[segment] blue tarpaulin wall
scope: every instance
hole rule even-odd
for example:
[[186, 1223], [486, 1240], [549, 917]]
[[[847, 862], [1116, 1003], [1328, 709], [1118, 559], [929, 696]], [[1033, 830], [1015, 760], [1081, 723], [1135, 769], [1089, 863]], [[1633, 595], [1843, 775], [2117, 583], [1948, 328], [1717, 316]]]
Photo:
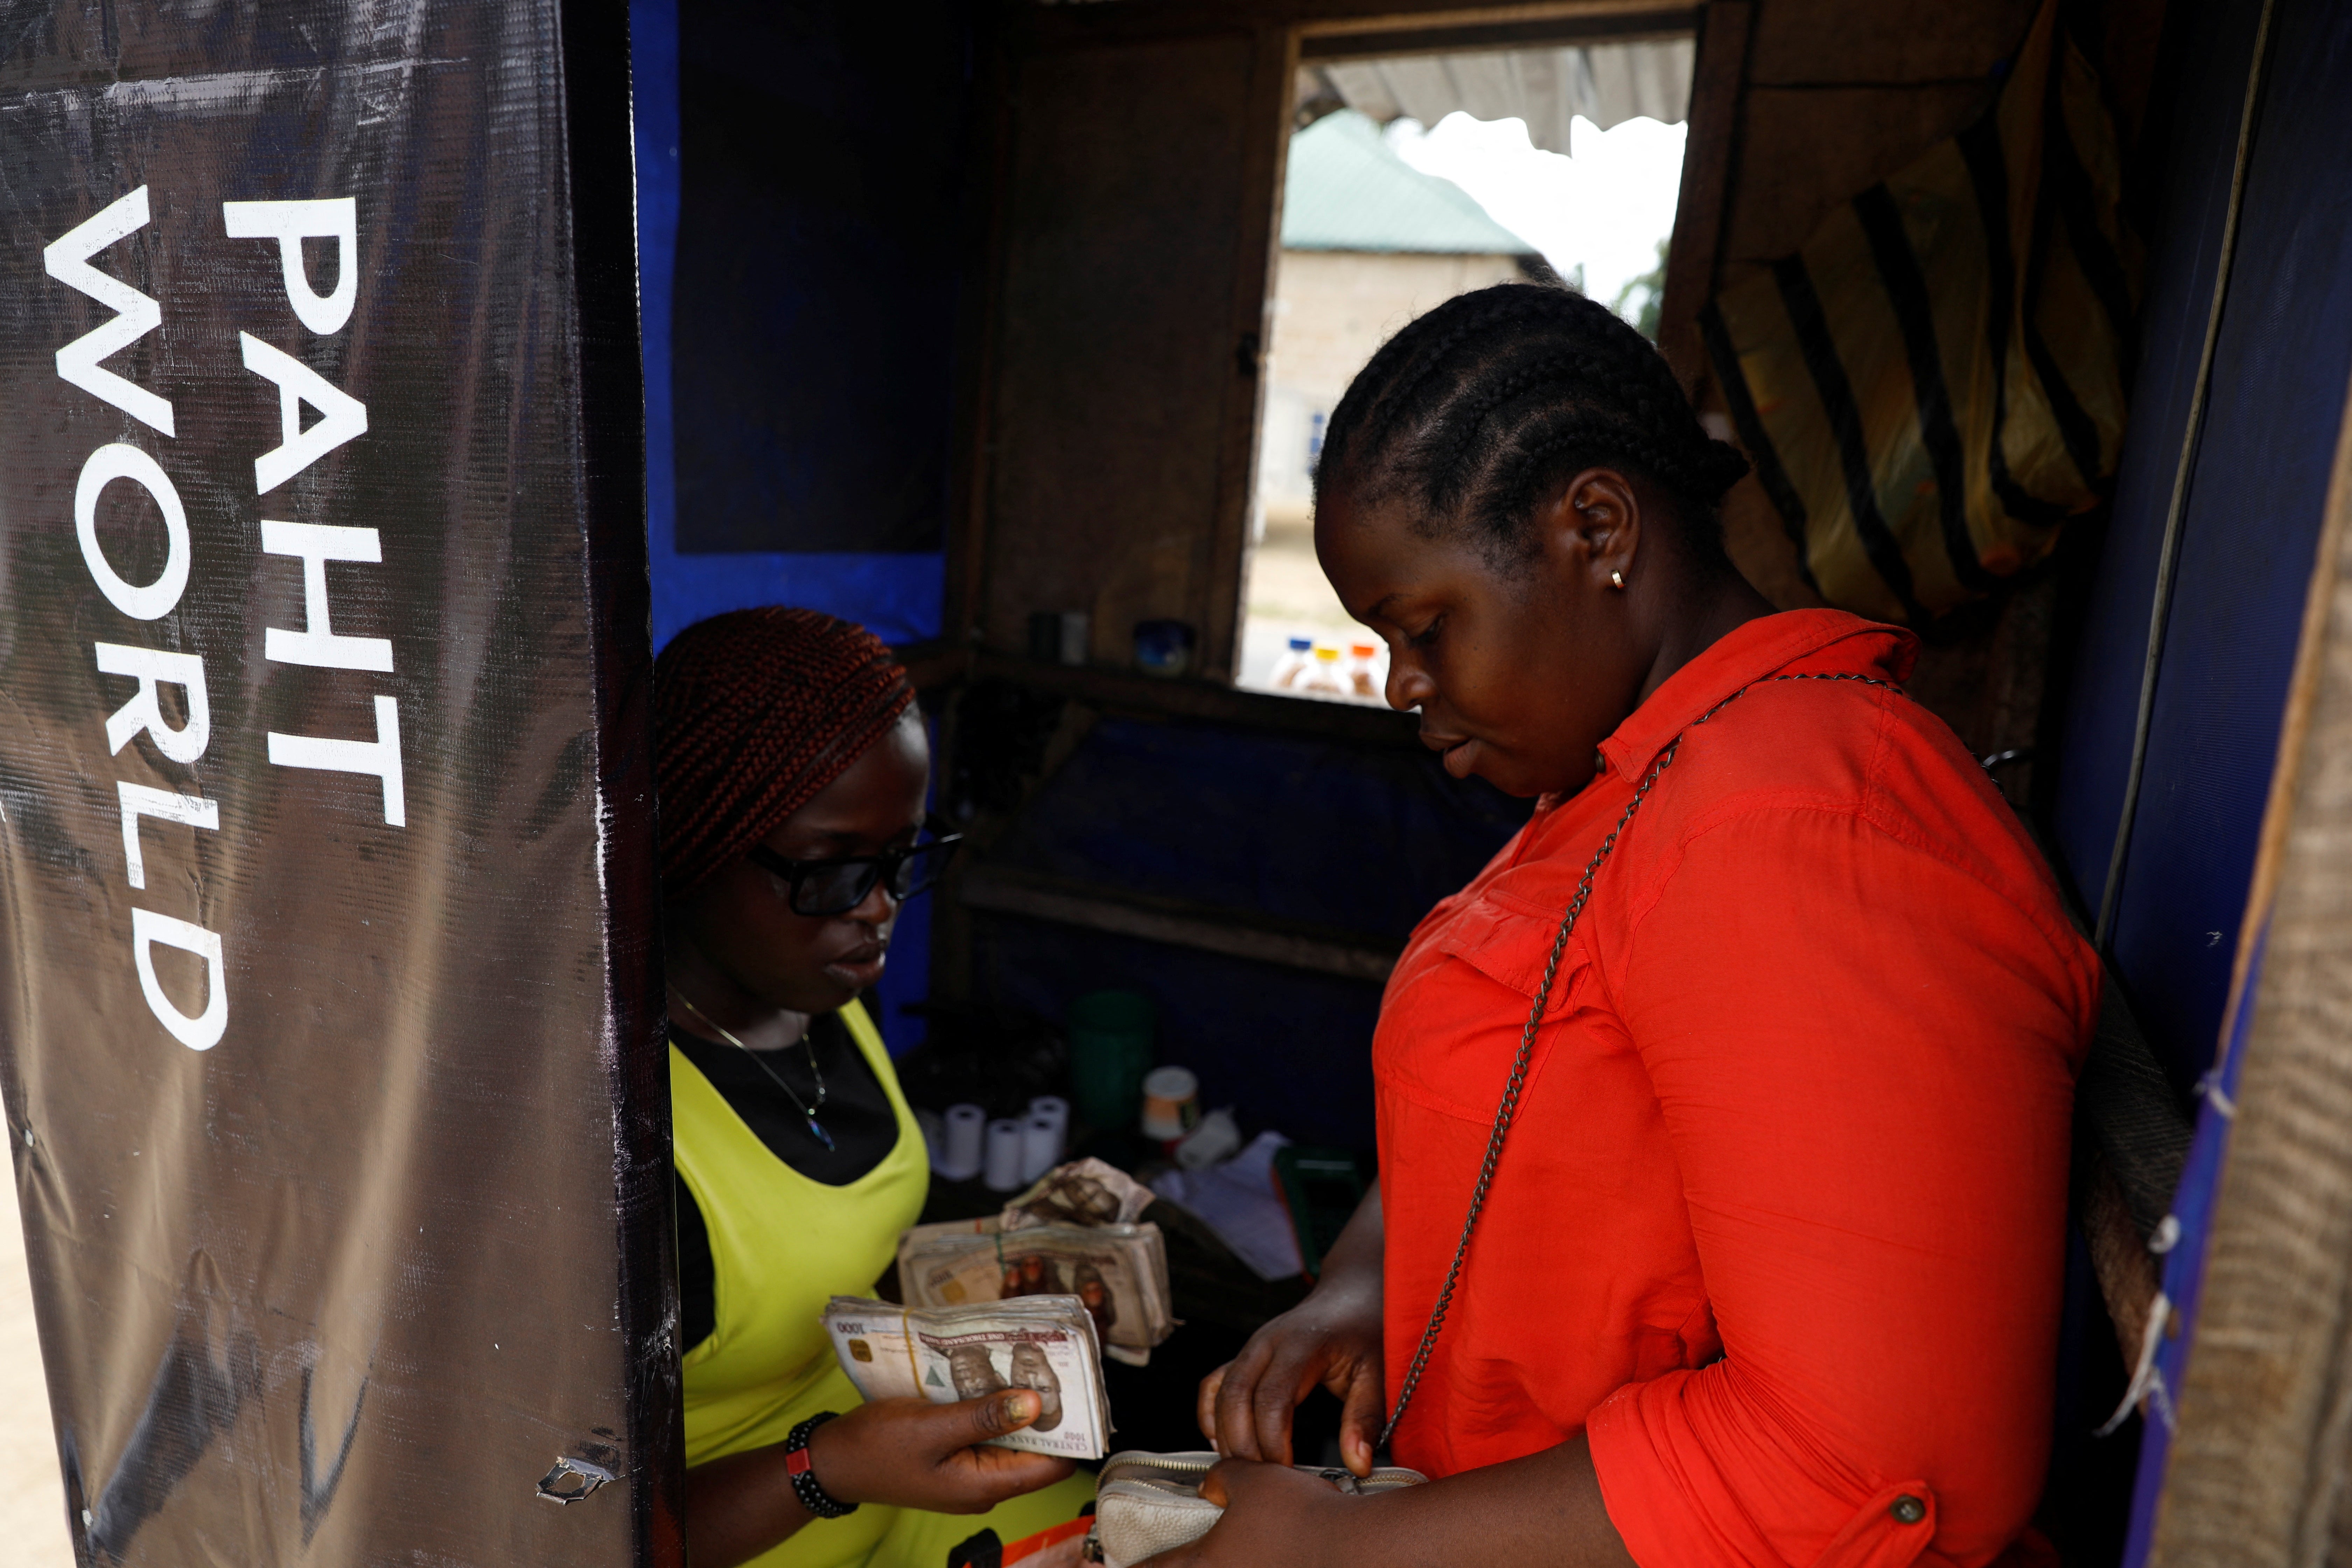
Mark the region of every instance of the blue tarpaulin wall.
[[2166, 517], [2183, 438], [2198, 440], [2169, 614], [2163, 636], [2144, 777], [2124, 865], [2111, 955], [2150, 1039], [2183, 1092], [2213, 1062], [2352, 363], [2352, 14], [2320, 0], [2279, 0], [2267, 84], [2255, 127], [2238, 239], [2201, 432], [2187, 431], [2232, 175], [2259, 5], [2199, 7], [2181, 17], [2190, 29], [2167, 182], [2151, 243], [2141, 365], [2114, 509], [2068, 702], [2053, 826], [2063, 859], [2088, 907], [2099, 908], [2125, 796]]
[[2160, 1289], [2172, 1320], [2183, 1331], [2164, 1334], [2158, 1342], [2146, 1407], [2150, 1415], [2142, 1444], [2123, 1562], [2129, 1568], [2144, 1563], [2150, 1549], [2162, 1491], [2181, 1381], [2191, 1351], [2210, 1231], [2213, 1204], [2228, 1147], [2231, 1118], [2221, 1109], [2234, 1102], [2244, 1043], [2266, 948], [2259, 941], [2251, 960], [2246, 984], [2231, 1020], [2230, 1043], [2212, 1080], [2216, 1091], [2201, 1104], [2172, 1215], [2180, 1226], [2180, 1241], [2164, 1257]]

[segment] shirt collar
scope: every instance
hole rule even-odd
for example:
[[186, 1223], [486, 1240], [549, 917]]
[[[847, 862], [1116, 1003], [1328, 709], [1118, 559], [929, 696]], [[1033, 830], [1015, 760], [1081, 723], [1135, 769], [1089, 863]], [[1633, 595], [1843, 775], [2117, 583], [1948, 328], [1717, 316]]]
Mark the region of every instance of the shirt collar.
[[1800, 609], [1762, 616], [1738, 626], [1675, 672], [1600, 745], [1601, 757], [1605, 765], [1628, 780], [1639, 778], [1665, 747], [1711, 709], [1760, 679], [1785, 672], [1853, 673], [1899, 683], [1907, 678], [1919, 652], [1919, 641], [1912, 633], [1832, 609]]

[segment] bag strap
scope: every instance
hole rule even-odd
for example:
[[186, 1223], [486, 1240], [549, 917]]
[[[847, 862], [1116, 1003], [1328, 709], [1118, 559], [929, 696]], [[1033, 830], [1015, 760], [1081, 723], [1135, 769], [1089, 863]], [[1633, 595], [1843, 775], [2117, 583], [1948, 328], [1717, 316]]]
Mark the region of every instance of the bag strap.
[[1491, 1186], [1530, 1066], [1534, 1047], [1569, 939], [1590, 897], [1596, 875], [1688, 734], [1757, 684], [1803, 679], [1852, 681], [1904, 694], [1895, 683], [1849, 673], [1776, 675], [1737, 689], [1705, 712], [1660, 752], [1621, 816], [1589, 863], [1568, 906], [1550, 951], [1494, 1122], [1458, 1243], [1425, 1330], [1404, 1378], [1394, 1408], [1375, 1446], [1375, 1452], [1388, 1449], [1433, 1353], [1459, 1281], [1475, 1227]]

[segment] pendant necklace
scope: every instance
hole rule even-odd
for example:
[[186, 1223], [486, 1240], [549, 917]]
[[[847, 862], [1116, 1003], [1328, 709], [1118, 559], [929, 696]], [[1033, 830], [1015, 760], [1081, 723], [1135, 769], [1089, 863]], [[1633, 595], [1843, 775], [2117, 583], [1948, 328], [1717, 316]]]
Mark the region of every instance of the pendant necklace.
[[823, 1108], [827, 1097], [827, 1087], [820, 1070], [813, 1040], [814, 1022], [799, 1041], [806, 1049], [815, 1089], [814, 1103], [805, 1103], [785, 1080], [763, 1061], [761, 1055], [715, 1021], [679, 989], [671, 986], [684, 1005], [725, 1040], [744, 1052], [753, 1063], [785, 1093], [803, 1118], [809, 1131], [828, 1152], [835, 1149], [835, 1141], [818, 1121], [815, 1112]]

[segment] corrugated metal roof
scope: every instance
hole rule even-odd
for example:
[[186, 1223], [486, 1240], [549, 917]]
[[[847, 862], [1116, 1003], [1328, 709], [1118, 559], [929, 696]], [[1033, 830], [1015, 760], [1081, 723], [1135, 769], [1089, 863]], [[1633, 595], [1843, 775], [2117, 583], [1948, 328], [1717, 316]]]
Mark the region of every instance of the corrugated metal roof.
[[1300, 102], [1328, 89], [1382, 124], [1406, 115], [1432, 127], [1455, 110], [1485, 121], [1517, 118], [1525, 123], [1536, 148], [1570, 154], [1571, 120], [1581, 115], [1604, 131], [1637, 116], [1674, 124], [1686, 118], [1695, 55], [1695, 39], [1685, 38], [1346, 61], [1303, 68]]
[[1413, 169], [1388, 147], [1377, 124], [1351, 109], [1329, 114], [1293, 136], [1289, 149], [1281, 233], [1282, 247], [1294, 249], [1522, 256], [1537, 248], [1494, 220], [1460, 185]]

